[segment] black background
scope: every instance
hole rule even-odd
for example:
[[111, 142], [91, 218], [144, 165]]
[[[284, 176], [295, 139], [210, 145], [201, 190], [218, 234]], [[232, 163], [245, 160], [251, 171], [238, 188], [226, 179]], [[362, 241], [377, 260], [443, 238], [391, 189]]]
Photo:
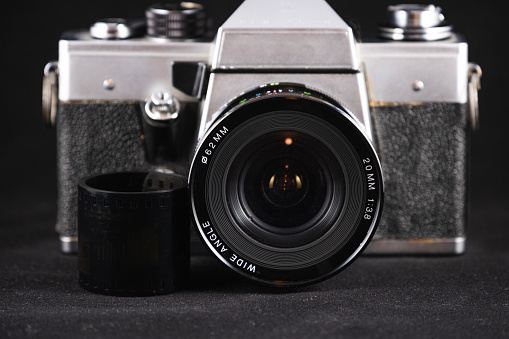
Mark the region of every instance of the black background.
[[[498, 1], [445, 1], [438, 3], [456, 30], [465, 34], [470, 45], [470, 59], [483, 67], [481, 101], [481, 129], [473, 134], [471, 151], [471, 226], [466, 254], [459, 257], [363, 257], [341, 274], [323, 283], [302, 289], [282, 292], [263, 288], [234, 275], [213, 261], [193, 260], [191, 286], [184, 291], [164, 297], [140, 298], [116, 298], [93, 295], [78, 287], [76, 277], [76, 258], [59, 254], [57, 236], [54, 232], [56, 189], [55, 131], [43, 128], [41, 116], [41, 89], [43, 69], [47, 61], [58, 59], [58, 41], [62, 31], [88, 26], [96, 19], [106, 17], [140, 18], [151, 1], [98, 1], [76, 2], [60, 0], [23, 5], [12, 3], [3, 12], [3, 120], [0, 124], [0, 188], [0, 337], [38, 336], [42, 337], [93, 336], [101, 337], [109, 335], [132, 337], [144, 336], [213, 337], [335, 337], [340, 335], [374, 337], [383, 336], [402, 337], [407, 335], [452, 337], [509, 336], [509, 278], [508, 223], [509, 183], [506, 177], [509, 135], [506, 131], [508, 83], [505, 14]], [[355, 22], [364, 32], [373, 31], [383, 17], [388, 1], [331, 1], [330, 5], [348, 22]], [[232, 12], [241, 1], [203, 1], [218, 27]]]

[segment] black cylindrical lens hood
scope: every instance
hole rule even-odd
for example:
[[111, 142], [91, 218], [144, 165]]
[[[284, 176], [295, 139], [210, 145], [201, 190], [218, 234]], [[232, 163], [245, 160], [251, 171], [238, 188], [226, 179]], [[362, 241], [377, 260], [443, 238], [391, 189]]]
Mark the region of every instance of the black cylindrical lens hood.
[[159, 173], [134, 172], [101, 175], [81, 180], [78, 185], [78, 231], [79, 283], [85, 289], [96, 293], [123, 296], [142, 296], [164, 294], [172, 292], [183, 286], [188, 278], [189, 266], [189, 218], [186, 180], [178, 176]]

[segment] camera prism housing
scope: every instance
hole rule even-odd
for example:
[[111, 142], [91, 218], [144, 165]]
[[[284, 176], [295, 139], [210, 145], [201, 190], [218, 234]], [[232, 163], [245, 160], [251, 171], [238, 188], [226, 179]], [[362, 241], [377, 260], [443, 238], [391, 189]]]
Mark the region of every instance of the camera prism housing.
[[[58, 67], [54, 63], [46, 69], [47, 92], [58, 90], [58, 105], [46, 103], [47, 121], [54, 120], [57, 127], [58, 181], [57, 231], [67, 252], [76, 238], [76, 183], [81, 178], [108, 172], [152, 170], [189, 174], [192, 217], [199, 237], [214, 255], [238, 273], [260, 282], [278, 285], [297, 285], [315, 282], [339, 272], [361, 254], [458, 254], [464, 252], [468, 219], [468, 182], [469, 132], [476, 124], [480, 67], [468, 63], [468, 43], [445, 22], [440, 7], [415, 5], [389, 6], [387, 24], [380, 27], [378, 36], [358, 42], [352, 30], [326, 2], [246, 0], [219, 29], [215, 37], [202, 34], [202, 6], [159, 9], [179, 13], [178, 21], [191, 16], [193, 25], [166, 37], [145, 35], [138, 22], [96, 22], [94, 30], [65, 32], [60, 42]], [[101, 34], [101, 27], [107, 27], [109, 34]]]

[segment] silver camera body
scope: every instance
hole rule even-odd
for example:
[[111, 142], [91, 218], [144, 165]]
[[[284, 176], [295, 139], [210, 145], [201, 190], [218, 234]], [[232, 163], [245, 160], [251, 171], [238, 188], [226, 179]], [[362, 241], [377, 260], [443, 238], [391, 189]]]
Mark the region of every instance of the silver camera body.
[[[468, 219], [468, 171], [469, 131], [476, 123], [480, 68], [468, 63], [468, 45], [443, 19], [439, 8], [432, 6], [390, 7], [387, 26], [379, 28], [379, 36], [368, 41], [356, 41], [352, 30], [325, 1], [290, 1], [246, 0], [220, 28], [214, 40], [146, 37], [137, 35], [135, 24], [102, 21], [95, 24], [90, 31], [67, 32], [59, 43], [59, 61], [46, 67], [46, 117], [57, 126], [58, 178], [58, 195], [57, 228], [64, 253], [76, 250], [76, 182], [83, 177], [107, 172], [152, 169], [187, 174], [193, 156], [194, 163], [205, 161], [203, 141], [230, 104], [254, 89], [287, 84], [298, 84], [323, 94], [340, 105], [376, 149], [384, 174], [385, 206], [375, 236], [363, 244], [364, 253], [389, 254], [458, 254], [464, 252]], [[145, 120], [150, 125], [164, 124], [170, 131], [172, 144], [161, 161], [147, 155], [147, 131]], [[199, 225], [202, 237], [211, 249], [218, 248]], [[242, 262], [232, 256], [232, 262], [240, 267]], [[195, 215], [195, 224], [207, 224]]]

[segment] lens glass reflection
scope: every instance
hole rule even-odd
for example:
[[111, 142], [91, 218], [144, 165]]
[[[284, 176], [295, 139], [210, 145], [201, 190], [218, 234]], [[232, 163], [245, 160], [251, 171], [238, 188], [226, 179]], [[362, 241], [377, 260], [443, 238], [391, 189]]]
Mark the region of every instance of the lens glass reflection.
[[309, 227], [326, 212], [332, 196], [331, 174], [327, 165], [327, 160], [330, 156], [330, 151], [315, 139], [304, 133], [292, 131], [282, 131], [267, 134], [255, 140], [242, 152], [246, 160], [242, 165], [239, 181], [239, 197], [243, 208], [248, 216], [259, 226], [271, 232], [284, 234], [298, 232]]

